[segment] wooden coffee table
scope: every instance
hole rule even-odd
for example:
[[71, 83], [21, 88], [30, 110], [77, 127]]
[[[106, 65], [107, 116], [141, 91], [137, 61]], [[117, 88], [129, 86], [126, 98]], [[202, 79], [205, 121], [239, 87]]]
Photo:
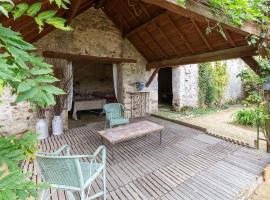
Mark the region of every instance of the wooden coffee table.
[[163, 126], [154, 123], [149, 121], [139, 121], [141, 122], [132, 123], [114, 128], [109, 129], [97, 132], [101, 135], [102, 143], [104, 143], [104, 140], [108, 142], [112, 148], [112, 156], [114, 160], [114, 145], [118, 143], [126, 141], [150, 134], [155, 133], [159, 133], [160, 137], [160, 146], [162, 142], [162, 132], [164, 128]]

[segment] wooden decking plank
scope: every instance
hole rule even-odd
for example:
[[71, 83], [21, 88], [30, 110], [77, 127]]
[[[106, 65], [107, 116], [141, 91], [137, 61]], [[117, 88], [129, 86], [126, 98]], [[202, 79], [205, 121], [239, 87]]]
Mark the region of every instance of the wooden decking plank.
[[[177, 199], [201, 199], [205, 200], [212, 199], [218, 200], [229, 199], [233, 199], [250, 184], [255, 182], [259, 172], [263, 171], [263, 166], [267, 164], [270, 160], [270, 156], [218, 139], [203, 135], [200, 131], [196, 131], [167, 121], [151, 117], [147, 119], [155, 123], [159, 123], [165, 127], [163, 134], [163, 142], [161, 146], [159, 144], [159, 139], [158, 135], [153, 134], [118, 144], [115, 148], [115, 161], [112, 160], [110, 153], [110, 147], [108, 147], [107, 162], [107, 177], [108, 199], [118, 200], [127, 199]], [[73, 129], [68, 131], [64, 134], [52, 137], [40, 142], [40, 149], [46, 152], [50, 152], [67, 143], [71, 148], [72, 154], [92, 154], [101, 143], [96, 131], [103, 129], [103, 125], [98, 123], [84, 127]], [[32, 164], [26, 162], [22, 164], [25, 171], [33, 171], [33, 180], [40, 181], [40, 177], [38, 173], [36, 163]], [[101, 187], [101, 182], [98, 178], [91, 187], [94, 192], [98, 191]], [[59, 191], [51, 200], [62, 200], [65, 196], [65, 192]]]

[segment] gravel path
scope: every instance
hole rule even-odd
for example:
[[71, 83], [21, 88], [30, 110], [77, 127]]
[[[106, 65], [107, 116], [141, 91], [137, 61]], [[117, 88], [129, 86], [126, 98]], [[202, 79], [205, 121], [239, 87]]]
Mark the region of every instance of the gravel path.
[[[197, 125], [207, 129], [208, 132], [213, 133], [230, 138], [247, 143], [251, 146], [253, 147], [254, 145], [254, 140], [255, 140], [257, 136], [256, 129], [238, 125], [233, 122], [234, 114], [239, 110], [243, 108], [239, 106], [235, 106], [224, 110], [222, 110], [218, 112], [200, 116], [189, 118], [182, 118], [181, 121], [182, 121]], [[262, 150], [265, 150], [266, 146], [264, 142], [260, 141], [260, 146]]]

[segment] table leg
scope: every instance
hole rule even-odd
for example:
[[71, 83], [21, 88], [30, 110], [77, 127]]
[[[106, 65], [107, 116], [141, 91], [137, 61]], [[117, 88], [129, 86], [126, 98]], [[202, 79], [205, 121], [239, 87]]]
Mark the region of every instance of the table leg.
[[102, 145], [104, 145], [104, 141], [103, 137], [101, 137], [101, 141]]
[[160, 131], [160, 146], [162, 143], [162, 131]]
[[114, 145], [111, 145], [112, 149], [112, 160], [114, 163]]

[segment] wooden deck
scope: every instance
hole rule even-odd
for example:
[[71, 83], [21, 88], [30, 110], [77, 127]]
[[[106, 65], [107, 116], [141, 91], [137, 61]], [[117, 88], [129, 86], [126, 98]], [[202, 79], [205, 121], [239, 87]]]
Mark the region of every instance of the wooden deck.
[[[245, 198], [248, 194], [257, 184], [262, 171], [267, 166], [270, 161], [270, 155], [227, 142], [220, 139], [209, 136], [199, 131], [182, 126], [160, 119], [150, 117], [146, 119], [162, 125], [166, 128], [163, 133], [163, 141], [161, 147], [159, 144], [159, 136], [155, 134], [120, 143], [115, 146], [115, 160], [112, 162], [109, 146], [107, 157], [107, 177], [108, 199], [119, 199], [123, 200], [140, 199], [162, 199], [166, 200], [173, 199], [179, 200], [196, 199], [215, 200], [236, 199]], [[61, 136], [48, 138], [42, 142], [41, 147], [43, 151], [50, 152], [65, 144], [70, 145], [74, 154], [85, 154], [92, 153], [101, 143], [97, 131], [103, 128], [105, 124], [97, 123], [80, 128], [70, 130]], [[34, 171], [33, 179], [39, 182], [40, 178], [37, 174], [37, 169], [35, 164], [24, 163], [24, 171]], [[65, 192], [59, 191], [53, 195], [53, 200], [66, 200]], [[92, 190], [97, 191], [101, 186], [99, 180], [92, 185]]]

